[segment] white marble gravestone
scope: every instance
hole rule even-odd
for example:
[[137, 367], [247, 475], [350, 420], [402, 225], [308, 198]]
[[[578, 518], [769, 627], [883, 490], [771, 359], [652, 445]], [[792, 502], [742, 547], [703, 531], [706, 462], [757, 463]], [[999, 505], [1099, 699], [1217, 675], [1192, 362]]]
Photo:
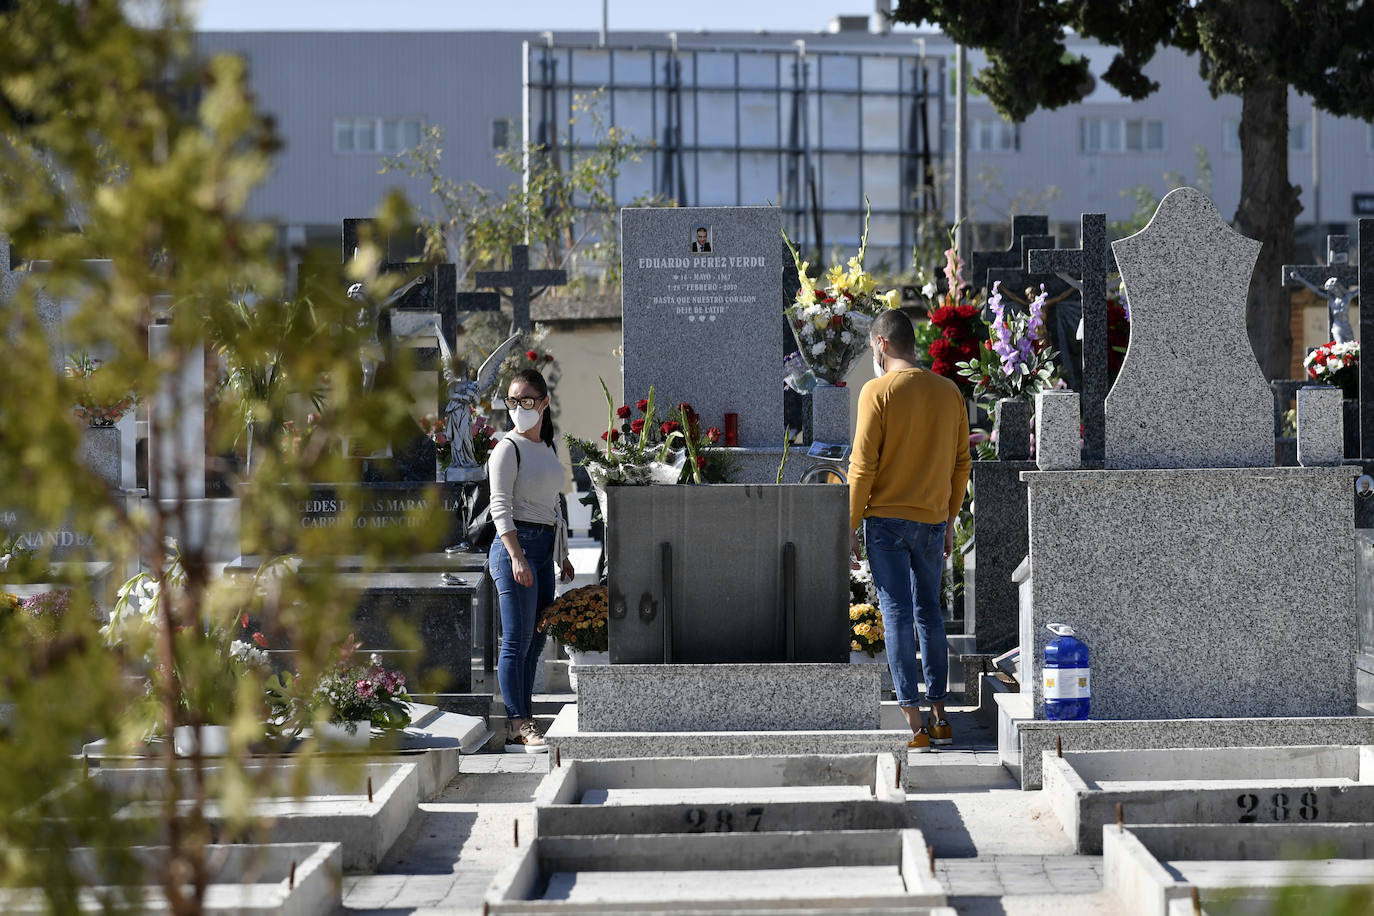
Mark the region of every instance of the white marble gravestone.
[[1022, 604], [1020, 633], [1023, 665], [1037, 718], [1044, 718], [1043, 657], [1050, 623], [1069, 624], [1092, 651], [1091, 718], [1112, 719], [1352, 715], [1356, 708], [1354, 657], [1356, 643], [1352, 480], [1360, 471], [1352, 466], [1273, 468], [1272, 398], [1247, 340], [1244, 299], [1259, 245], [1228, 228], [1202, 193], [1186, 188], [1169, 193], [1146, 229], [1114, 245], [1136, 319], [1127, 359], [1107, 402], [1107, 469], [1026, 471], [1030, 524], [1030, 601]]

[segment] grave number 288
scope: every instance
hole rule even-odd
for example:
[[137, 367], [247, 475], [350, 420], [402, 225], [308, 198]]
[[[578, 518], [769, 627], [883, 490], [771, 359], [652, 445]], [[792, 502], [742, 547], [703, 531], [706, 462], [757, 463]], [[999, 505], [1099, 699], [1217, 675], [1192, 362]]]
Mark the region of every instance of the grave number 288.
[[[1317, 792], [1312, 791], [1303, 792], [1296, 805], [1291, 801], [1288, 793], [1278, 791], [1268, 798], [1268, 812], [1274, 822], [1288, 821], [1296, 814], [1297, 818], [1304, 821], [1315, 821], [1319, 815]], [[1251, 792], [1238, 795], [1237, 804], [1242, 812], [1239, 823], [1255, 823], [1259, 818], [1260, 798]]]

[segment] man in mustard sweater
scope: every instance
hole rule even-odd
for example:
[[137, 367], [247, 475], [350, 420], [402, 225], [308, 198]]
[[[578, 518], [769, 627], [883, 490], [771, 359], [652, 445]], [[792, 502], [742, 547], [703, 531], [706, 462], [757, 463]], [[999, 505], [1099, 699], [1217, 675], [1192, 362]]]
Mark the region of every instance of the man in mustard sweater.
[[[970, 471], [968, 420], [963, 396], [954, 382], [917, 366], [913, 325], [901, 311], [889, 310], [878, 316], [869, 332], [876, 378], [864, 385], [860, 397], [856, 436], [849, 469], [851, 539], [857, 555], [859, 524], [864, 524], [864, 540], [884, 622], [887, 657], [900, 707], [913, 733], [912, 750], [925, 751], [933, 744], [952, 744], [952, 731], [945, 716], [948, 652], [940, 605], [943, 561], [953, 550], [953, 523], [960, 510]], [[932, 723], [925, 726], [918, 701], [917, 637]]]

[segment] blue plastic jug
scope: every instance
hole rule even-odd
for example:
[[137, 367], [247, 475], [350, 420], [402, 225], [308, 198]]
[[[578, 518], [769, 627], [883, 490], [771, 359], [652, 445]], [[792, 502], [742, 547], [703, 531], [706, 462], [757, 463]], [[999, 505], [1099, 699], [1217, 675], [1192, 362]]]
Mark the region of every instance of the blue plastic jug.
[[1075, 637], [1073, 629], [1067, 625], [1051, 623], [1047, 627], [1056, 637], [1045, 646], [1044, 665], [1042, 675], [1046, 717], [1051, 720], [1085, 720], [1089, 717], [1090, 691], [1089, 651], [1086, 645]]

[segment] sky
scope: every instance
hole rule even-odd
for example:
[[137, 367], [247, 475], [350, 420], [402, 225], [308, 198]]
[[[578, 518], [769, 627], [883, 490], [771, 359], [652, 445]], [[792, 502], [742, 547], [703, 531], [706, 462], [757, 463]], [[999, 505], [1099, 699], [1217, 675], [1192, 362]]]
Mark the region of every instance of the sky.
[[[244, 30], [405, 30], [600, 30], [603, 0], [410, 0], [394, 0], [385, 4], [370, 0], [192, 0], [198, 9], [197, 28], [209, 31]], [[659, 31], [824, 31], [834, 14], [869, 14], [875, 5], [871, 0], [632, 0], [609, 0], [608, 30]]]

